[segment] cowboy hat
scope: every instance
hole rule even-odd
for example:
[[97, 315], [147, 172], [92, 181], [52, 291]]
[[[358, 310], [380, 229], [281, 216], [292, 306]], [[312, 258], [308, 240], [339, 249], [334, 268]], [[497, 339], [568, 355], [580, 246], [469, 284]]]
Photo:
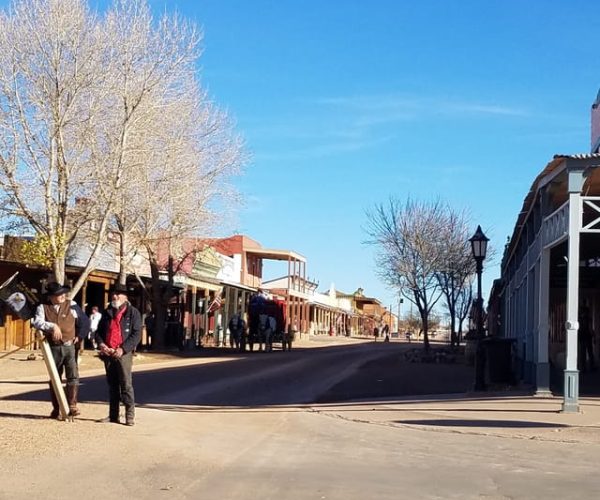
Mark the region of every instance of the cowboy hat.
[[51, 282], [46, 285], [46, 294], [49, 296], [54, 296], [63, 294], [68, 292], [72, 289], [68, 286], [65, 286], [60, 284], [56, 282]]
[[120, 284], [117, 283], [112, 286], [109, 291], [109, 295], [116, 294], [122, 294], [127, 295], [130, 293], [126, 285]]

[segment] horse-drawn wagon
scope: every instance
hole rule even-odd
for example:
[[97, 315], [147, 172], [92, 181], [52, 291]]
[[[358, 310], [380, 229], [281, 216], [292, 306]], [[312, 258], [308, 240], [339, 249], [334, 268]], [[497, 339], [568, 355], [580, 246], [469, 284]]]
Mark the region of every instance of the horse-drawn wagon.
[[271, 351], [274, 344], [280, 344], [283, 351], [292, 349], [293, 335], [286, 330], [286, 304], [284, 300], [278, 299], [268, 299], [261, 295], [256, 295], [250, 301], [248, 313], [248, 342], [250, 351], [254, 349], [254, 344], [259, 344], [259, 350], [264, 345], [266, 351]]

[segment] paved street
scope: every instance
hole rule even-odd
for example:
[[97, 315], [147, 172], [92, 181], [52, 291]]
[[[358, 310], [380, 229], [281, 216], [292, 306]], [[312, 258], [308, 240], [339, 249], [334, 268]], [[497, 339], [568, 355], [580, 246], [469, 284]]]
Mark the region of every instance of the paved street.
[[[1, 373], [0, 435], [2, 498], [123, 498], [326, 499], [450, 498], [592, 498], [598, 490], [597, 460], [600, 450], [600, 400], [587, 400], [583, 414], [569, 416], [558, 413], [558, 399], [535, 400], [513, 393], [497, 399], [468, 394], [424, 397], [406, 396], [428, 372], [441, 379], [444, 392], [464, 392], [462, 386], [470, 380], [469, 367], [408, 364], [401, 355], [407, 344], [345, 342], [334, 346], [328, 342], [289, 353], [278, 352], [191, 359], [136, 367], [135, 382], [140, 406], [136, 428], [96, 422], [106, 414], [104, 381], [91, 358], [83, 376], [83, 416], [72, 425], [43, 419], [49, 408], [39, 377], [13, 379], [6, 373]], [[370, 386], [378, 398], [366, 397]], [[63, 481], [48, 486], [55, 476]]]

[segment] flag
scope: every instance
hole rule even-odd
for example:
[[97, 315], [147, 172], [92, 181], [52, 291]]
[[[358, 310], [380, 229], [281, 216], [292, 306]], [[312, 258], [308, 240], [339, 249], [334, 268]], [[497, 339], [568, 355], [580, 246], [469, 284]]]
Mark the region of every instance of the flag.
[[213, 300], [210, 304], [207, 312], [209, 313], [213, 313], [214, 312], [220, 308], [222, 304], [222, 288], [216, 295], [215, 293], [215, 297]]
[[34, 310], [34, 306], [30, 292], [24, 284], [18, 283], [15, 279], [19, 272], [15, 272], [10, 278], [0, 285], [0, 299], [5, 305], [9, 307], [11, 311], [17, 315], [22, 319], [27, 320], [31, 319], [35, 315]]

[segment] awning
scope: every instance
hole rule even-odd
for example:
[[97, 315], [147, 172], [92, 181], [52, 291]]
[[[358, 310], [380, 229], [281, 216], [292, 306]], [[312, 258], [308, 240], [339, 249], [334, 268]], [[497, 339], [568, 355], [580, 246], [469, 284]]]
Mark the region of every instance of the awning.
[[254, 248], [250, 249], [245, 249], [246, 253], [263, 259], [272, 260], [284, 261], [293, 260], [302, 262], [306, 263], [306, 258], [303, 256], [293, 251], [285, 250]]

